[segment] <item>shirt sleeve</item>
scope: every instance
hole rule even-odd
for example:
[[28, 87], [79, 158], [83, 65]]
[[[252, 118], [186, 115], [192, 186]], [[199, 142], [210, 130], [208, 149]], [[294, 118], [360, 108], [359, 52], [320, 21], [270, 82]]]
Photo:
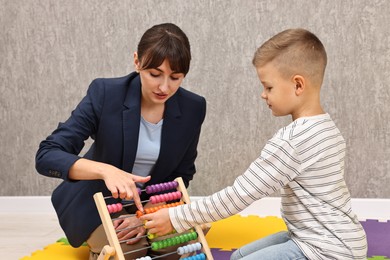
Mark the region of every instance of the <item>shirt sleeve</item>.
[[169, 208], [169, 213], [172, 224], [178, 233], [189, 229], [194, 226], [215, 221], [229, 217], [241, 211], [257, 200], [267, 196], [278, 190], [294, 179], [301, 171], [301, 163], [299, 155], [294, 147], [289, 141], [277, 138], [269, 140], [263, 149], [260, 156], [250, 164], [249, 168], [241, 175], [236, 178], [232, 186], [229, 186], [207, 197], [179, 207]]

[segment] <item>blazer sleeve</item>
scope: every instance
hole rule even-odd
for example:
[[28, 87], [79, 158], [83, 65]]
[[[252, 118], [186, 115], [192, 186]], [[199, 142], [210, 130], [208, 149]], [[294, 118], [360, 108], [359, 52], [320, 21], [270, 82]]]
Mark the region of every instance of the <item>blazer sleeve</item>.
[[39, 148], [36, 154], [36, 170], [41, 174], [45, 176], [59, 178], [69, 181], [68, 174], [70, 167], [80, 158], [79, 154], [84, 146], [85, 140], [94, 135], [98, 127], [99, 118], [101, 111], [104, 98], [104, 86], [102, 81], [98, 80], [94, 80], [89, 87], [86, 95], [72, 112], [70, 117], [63, 123], [59, 123], [58, 127], [53, 133], [40, 143]]

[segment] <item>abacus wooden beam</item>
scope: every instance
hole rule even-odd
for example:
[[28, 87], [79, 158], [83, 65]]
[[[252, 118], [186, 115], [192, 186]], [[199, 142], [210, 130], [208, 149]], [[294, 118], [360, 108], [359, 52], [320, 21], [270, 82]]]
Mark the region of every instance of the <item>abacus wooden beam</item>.
[[[111, 205], [106, 205], [105, 199], [101, 192], [94, 194], [94, 198], [103, 226], [106, 235], [109, 243], [102, 251], [98, 259], [101, 260], [105, 260], [112, 256], [113, 256], [115, 260], [124, 260], [124, 253], [121, 248], [120, 243], [116, 234], [110, 214], [121, 210], [123, 206], [119, 203]], [[175, 200], [180, 198], [181, 203], [190, 203], [190, 198], [182, 178], [176, 178], [174, 182], [153, 185], [146, 187], [145, 191], [149, 194], [152, 193], [159, 192], [171, 189], [177, 189], [177, 192], [174, 192], [152, 196], [150, 201], [153, 203], [158, 203], [164, 201]], [[183, 236], [187, 237], [179, 239], [182, 240], [191, 237], [191, 240], [196, 240], [201, 244], [199, 249], [203, 254], [197, 258], [190, 258], [193, 259], [202, 259], [213, 260], [213, 257], [209, 248], [202, 229], [199, 225], [193, 228], [196, 231], [183, 235], [178, 235], [178, 237]], [[199, 250], [196, 246], [188, 247], [190, 245], [178, 248], [178, 255], [180, 250], [183, 252], [192, 252], [195, 250]], [[159, 248], [161, 244], [159, 240], [155, 242], [152, 242], [151, 248]], [[146, 260], [153, 259], [147, 256], [144, 258], [140, 258], [140, 260]], [[174, 204], [169, 204], [165, 207], [170, 207], [178, 205], [179, 203]], [[137, 217], [143, 213], [137, 212]], [[173, 240], [167, 239], [168, 243]], [[177, 237], [174, 241], [179, 241]], [[196, 236], [192, 237], [194, 232]], [[174, 254], [174, 252], [168, 254]], [[157, 208], [153, 210], [158, 210]]]
[[[195, 226], [194, 228], [198, 235], [198, 239], [201, 244], [203, 245], [202, 250], [203, 254], [204, 252], [208, 260], [213, 260], [213, 258], [209, 247], [206, 239], [203, 232], [202, 228], [199, 226]], [[190, 202], [190, 198], [188, 194], [187, 190], [183, 181], [182, 178], [178, 178], [176, 179], [175, 179], [178, 183], [179, 184], [177, 189], [182, 193], [182, 200], [187, 204], [191, 203]]]
[[[113, 256], [115, 260], [125, 260], [121, 247], [114, 228], [113, 224], [106, 205], [105, 201], [101, 192], [94, 194], [95, 205], [96, 204], [102, 223], [105, 232], [110, 245], [109, 249], [111, 253], [110, 255]], [[103, 250], [100, 255], [98, 259], [103, 259], [105, 260], [106, 250]], [[114, 251], [111, 250], [113, 249]]]

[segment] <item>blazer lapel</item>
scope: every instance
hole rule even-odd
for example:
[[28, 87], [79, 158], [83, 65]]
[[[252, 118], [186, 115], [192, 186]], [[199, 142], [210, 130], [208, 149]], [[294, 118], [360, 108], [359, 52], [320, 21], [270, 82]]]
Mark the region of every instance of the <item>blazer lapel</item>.
[[138, 143], [140, 122], [140, 109], [141, 89], [141, 85], [139, 76], [137, 76], [131, 80], [130, 84], [124, 104], [125, 108], [123, 112], [123, 159], [122, 163], [123, 165], [123, 169], [128, 172], [132, 171], [136, 155]]

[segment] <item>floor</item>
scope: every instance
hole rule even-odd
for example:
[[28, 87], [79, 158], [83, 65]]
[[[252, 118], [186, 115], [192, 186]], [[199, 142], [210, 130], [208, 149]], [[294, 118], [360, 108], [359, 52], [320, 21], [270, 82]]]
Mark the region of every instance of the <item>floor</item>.
[[47, 245], [53, 243], [64, 235], [58, 223], [56, 215], [52, 213], [38, 214], [40, 213], [28, 214], [0, 213], [0, 245], [1, 259], [17, 260], [25, 256], [30, 256], [31, 253], [39, 249], [43, 249]]

